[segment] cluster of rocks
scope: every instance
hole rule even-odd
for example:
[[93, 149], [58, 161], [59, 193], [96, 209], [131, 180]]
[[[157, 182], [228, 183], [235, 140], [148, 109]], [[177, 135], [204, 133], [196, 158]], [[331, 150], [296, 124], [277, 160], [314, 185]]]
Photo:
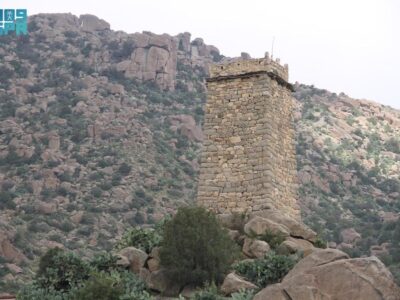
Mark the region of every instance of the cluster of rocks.
[[[318, 236], [303, 223], [272, 209], [247, 215], [229, 214], [217, 215], [222, 225], [228, 229], [230, 235], [242, 248], [242, 259], [252, 260], [264, 257], [268, 252], [272, 251], [271, 246], [261, 238], [267, 233], [284, 238], [279, 245], [274, 245], [276, 253], [284, 255], [297, 254], [303, 257], [282, 281], [283, 282], [263, 287], [259, 287], [234, 272], [228, 274], [219, 288], [221, 292], [227, 296], [242, 290], [251, 289], [259, 292], [255, 295], [254, 299], [280, 299], [285, 300], [289, 298], [294, 300], [329, 299], [398, 300], [400, 296], [400, 289], [395, 283], [392, 275], [378, 258], [374, 257], [351, 259], [345, 253], [335, 249], [321, 249], [314, 246]], [[134, 247], [126, 247], [119, 252], [119, 264], [128, 268], [140, 276], [146, 283], [149, 289], [159, 294], [163, 297], [172, 297], [180, 295], [189, 298], [197, 290], [191, 286], [181, 287], [168, 276], [168, 271], [160, 266], [159, 247], [153, 248], [149, 254]]]
[[285, 300], [289, 299], [300, 300], [334, 299], [375, 300], [400, 300], [400, 289], [396, 284], [392, 275], [381, 261], [376, 257], [358, 258], [350, 259], [348, 255], [338, 250], [332, 249], [319, 249], [313, 251], [310, 255], [301, 260], [285, 277], [281, 282], [267, 287], [255, 295], [254, 300], [272, 299], [277, 300]]

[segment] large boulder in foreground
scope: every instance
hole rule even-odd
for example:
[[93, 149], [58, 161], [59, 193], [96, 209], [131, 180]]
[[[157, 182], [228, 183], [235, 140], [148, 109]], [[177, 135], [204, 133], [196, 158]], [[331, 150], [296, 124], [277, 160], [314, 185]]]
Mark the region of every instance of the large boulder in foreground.
[[226, 295], [229, 295], [233, 293], [238, 292], [241, 290], [250, 289], [257, 289], [257, 286], [252, 283], [245, 280], [241, 277], [235, 274], [236, 273], [231, 273], [226, 276], [226, 277], [221, 287], [221, 291]]
[[301, 222], [290, 217], [277, 210], [273, 209], [268, 209], [262, 211], [254, 212], [250, 214], [250, 220], [256, 217], [260, 217], [284, 226], [289, 231], [291, 236], [294, 237], [304, 239], [310, 241], [314, 243], [317, 237], [316, 233]]
[[129, 266], [131, 271], [137, 274], [141, 273], [140, 272], [140, 269], [144, 266], [146, 261], [148, 257], [148, 255], [143, 251], [134, 247], [127, 247], [123, 249], [118, 253], [119, 260], [117, 263], [122, 266]]
[[298, 263], [280, 283], [269, 286], [258, 293], [254, 298], [256, 300], [268, 299], [283, 300], [289, 299], [296, 300], [344, 299], [349, 300], [400, 300], [400, 289], [395, 283], [392, 275], [378, 258], [374, 257], [349, 259], [346, 253], [332, 249], [326, 249], [324, 250], [316, 250]]

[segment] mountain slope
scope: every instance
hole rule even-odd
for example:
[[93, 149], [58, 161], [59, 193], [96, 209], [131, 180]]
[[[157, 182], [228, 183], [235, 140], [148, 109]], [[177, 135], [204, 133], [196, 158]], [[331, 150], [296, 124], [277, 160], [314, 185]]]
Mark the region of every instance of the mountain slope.
[[[177, 36], [157, 35], [148, 32], [131, 34], [111, 31], [107, 23], [92, 16], [41, 14], [30, 18], [28, 37], [1, 36], [0, 56], [0, 253], [2, 257], [0, 275], [8, 289], [12, 282], [27, 277], [33, 261], [49, 247], [60, 246], [87, 255], [100, 250], [109, 250], [127, 227], [157, 222], [181, 204], [195, 201], [198, 161], [202, 138], [201, 125], [206, 94], [204, 82], [208, 64], [223, 59], [216, 47], [206, 45], [201, 39], [190, 40], [190, 34], [184, 33]], [[400, 209], [400, 140], [400, 112], [374, 103], [356, 100], [312, 87], [297, 84], [294, 96], [299, 104], [296, 116], [300, 199], [304, 220], [324, 238], [355, 255], [378, 253], [395, 273], [399, 271], [400, 227], [398, 216]], [[13, 264], [24, 266], [24, 274], [20, 274]]]

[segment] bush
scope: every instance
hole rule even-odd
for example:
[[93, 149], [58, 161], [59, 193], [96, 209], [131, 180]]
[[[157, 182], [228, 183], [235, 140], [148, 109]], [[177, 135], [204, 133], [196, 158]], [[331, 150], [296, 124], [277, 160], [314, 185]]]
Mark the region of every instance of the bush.
[[0, 209], [15, 209], [16, 206], [13, 200], [14, 195], [10, 192], [6, 191], [0, 191]]
[[226, 230], [219, 224], [214, 214], [201, 207], [187, 207], [179, 209], [175, 217], [165, 224], [162, 246], [160, 253], [161, 265], [167, 268], [170, 272], [173, 279], [182, 284], [190, 284], [201, 285], [207, 282], [219, 282], [235, 258], [237, 253], [236, 245], [229, 237]]
[[97, 187], [93, 187], [91, 190], [91, 194], [96, 198], [100, 198], [102, 196], [102, 192], [101, 188]]
[[118, 257], [113, 255], [113, 254], [107, 252], [103, 252], [93, 257], [95, 258], [93, 258], [90, 262], [90, 266], [94, 268], [99, 271], [110, 272], [118, 268], [117, 263]]
[[134, 273], [127, 271], [123, 271], [119, 272], [115, 271], [108, 273], [92, 270], [91, 275], [85, 280], [80, 281], [68, 291], [58, 291], [51, 287], [47, 288], [44, 288], [34, 281], [33, 283], [22, 288], [17, 295], [17, 299], [26, 300], [87, 300], [95, 299], [102, 300], [111, 300], [115, 299], [126, 300], [148, 300], [153, 299], [145, 289], [145, 285]]
[[58, 291], [67, 291], [89, 277], [89, 268], [87, 264], [72, 253], [64, 253], [64, 251], [58, 248], [48, 250], [41, 258], [39, 265], [39, 269], [36, 275], [36, 280], [40, 287], [46, 289], [52, 289]]
[[85, 285], [76, 292], [73, 298], [75, 300], [85, 300], [89, 299], [104, 300], [118, 300], [122, 295], [124, 291], [123, 287], [120, 282], [117, 282], [116, 279], [105, 273], [94, 273], [90, 278], [85, 284]]
[[123, 163], [122, 163], [119, 168], [118, 170], [119, 174], [121, 174], [123, 176], [127, 176], [131, 171], [131, 166], [127, 165], [129, 164]]
[[126, 247], [132, 246], [142, 250], [148, 253], [155, 247], [159, 246], [161, 242], [162, 238], [161, 233], [161, 225], [157, 225], [156, 229], [148, 228], [133, 228], [128, 231], [124, 234], [122, 238], [117, 245], [117, 249], [122, 249]]
[[242, 290], [236, 293], [233, 293], [231, 296], [232, 300], [252, 300], [254, 298], [255, 292], [254, 290]]
[[314, 241], [314, 246], [318, 248], [326, 249], [327, 247], [327, 242], [319, 237], [318, 236], [315, 242]]
[[258, 238], [268, 243], [272, 249], [276, 249], [281, 243], [285, 241], [286, 238], [285, 237], [282, 233], [275, 234], [270, 231], [266, 231], [265, 234]]
[[124, 294], [119, 298], [122, 300], [129, 300], [133, 299], [138, 300], [149, 300], [154, 299], [150, 295], [146, 290], [146, 286], [144, 282], [140, 279], [139, 279], [137, 275], [131, 272], [127, 271], [121, 272], [115, 272], [110, 275], [115, 278], [116, 278], [117, 282], [120, 282], [124, 288]]
[[252, 282], [261, 288], [274, 283], [280, 282], [283, 278], [294, 266], [297, 260], [296, 258], [291, 256], [277, 255], [273, 252], [269, 252], [264, 258], [258, 259], [251, 261], [242, 261], [234, 266], [234, 270], [239, 274], [245, 277]]
[[196, 292], [192, 298], [194, 300], [223, 300], [224, 298], [218, 295], [218, 290], [214, 283], [211, 285], [203, 290]]
[[56, 291], [53, 289], [46, 289], [42, 288], [36, 284], [34, 282], [33, 284], [27, 285], [21, 288], [17, 295], [17, 299], [20, 300], [53, 300], [62, 300], [66, 299], [65, 295], [61, 292], [60, 291]]
[[399, 154], [400, 154], [400, 141], [392, 137], [393, 138], [391, 138], [385, 142], [385, 147], [387, 151], [393, 152]]

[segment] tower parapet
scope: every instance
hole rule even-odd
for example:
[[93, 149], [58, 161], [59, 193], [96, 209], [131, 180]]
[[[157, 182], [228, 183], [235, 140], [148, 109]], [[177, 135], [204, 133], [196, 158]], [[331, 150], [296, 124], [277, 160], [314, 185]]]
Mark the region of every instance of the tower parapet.
[[279, 59], [274, 60], [270, 59], [268, 55], [264, 58], [256, 59], [236, 60], [226, 63], [215, 64], [210, 66], [210, 78], [215, 78], [229, 76], [238, 76], [246, 74], [256, 73], [263, 72], [275, 74], [275, 75], [280, 77], [284, 81], [288, 82], [288, 65], [283, 66], [279, 63]]

